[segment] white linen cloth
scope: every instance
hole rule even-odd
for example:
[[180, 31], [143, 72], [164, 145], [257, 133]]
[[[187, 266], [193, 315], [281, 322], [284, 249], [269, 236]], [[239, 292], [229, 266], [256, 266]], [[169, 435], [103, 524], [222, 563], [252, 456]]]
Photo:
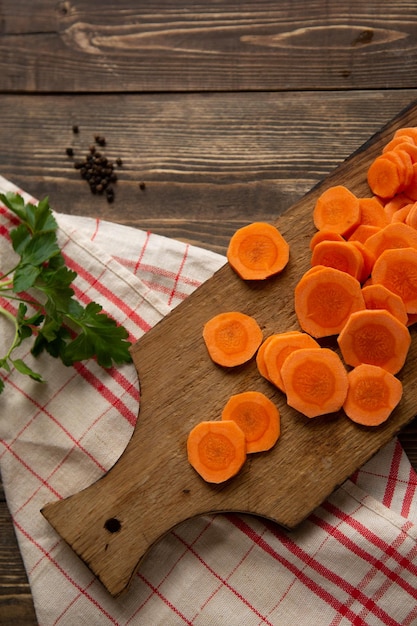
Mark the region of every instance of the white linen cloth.
[[[7, 376], [5, 392], [0, 397], [0, 466], [7, 499], [31, 588], [40, 626], [121, 625], [174, 626], [186, 624], [197, 626], [342, 626], [417, 625], [417, 477], [397, 439], [388, 444], [294, 531], [287, 532], [267, 520], [248, 515], [206, 515], [183, 523], [158, 542], [141, 565], [127, 594], [114, 599], [39, 513], [44, 503], [76, 493], [102, 476], [120, 457], [131, 435], [139, 412], [139, 384], [133, 363], [105, 372], [92, 360], [68, 369], [46, 354], [32, 363], [48, 382], [40, 385], [15, 372]], [[136, 340], [226, 262], [220, 255], [154, 234], [89, 218], [81, 218], [56, 213], [60, 241], [68, 265], [77, 271], [76, 295], [84, 304], [93, 299], [128, 329], [132, 340]], [[0, 205], [0, 256], [2, 270], [13, 254], [8, 234], [17, 221]], [[16, 191], [15, 185], [0, 177], [0, 191]], [[30, 361], [29, 343], [21, 347], [22, 356]]]

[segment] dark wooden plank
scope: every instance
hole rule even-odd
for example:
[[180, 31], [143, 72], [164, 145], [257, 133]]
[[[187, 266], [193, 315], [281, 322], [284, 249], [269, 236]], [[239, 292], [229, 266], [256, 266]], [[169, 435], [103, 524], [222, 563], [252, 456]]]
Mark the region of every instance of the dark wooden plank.
[[[282, 94], [211, 94], [68, 96], [43, 96], [3, 95], [0, 99], [1, 130], [0, 173], [39, 198], [49, 194], [53, 207], [62, 212], [90, 215], [172, 236], [222, 252], [236, 227], [252, 219], [272, 219], [295, 202], [404, 107], [417, 97], [417, 90], [398, 90], [382, 95], [378, 92], [310, 92], [308, 97], [295, 91]], [[74, 168], [74, 160], [84, 156], [97, 133], [104, 135], [107, 141], [104, 153], [111, 158], [122, 157], [123, 165], [118, 171], [119, 179], [115, 186], [116, 198], [114, 204], [108, 204], [103, 196], [94, 196]], [[74, 148], [75, 156], [72, 160], [66, 154], [67, 145]], [[72, 126], [79, 123], [79, 134], [73, 134]], [[138, 184], [145, 181], [146, 188], [142, 191]]]
[[23, 0], [3, 0], [0, 39], [0, 90], [37, 92], [110, 91], [193, 91], [351, 89], [413, 88], [417, 66], [415, 7], [413, 3], [348, 0], [341, 6], [338, 0], [275, 1], [263, 0], [259, 3], [231, 0], [222, 3], [187, 0], [163, 0], [138, 4], [132, 0], [92, 2], [85, 0], [52, 2], [35, 0], [29, 4]]
[[1, 626], [17, 625], [28, 626], [37, 624], [29, 585], [21, 556], [19, 550], [10, 515], [8, 511], [0, 474], [0, 595], [0, 622]]

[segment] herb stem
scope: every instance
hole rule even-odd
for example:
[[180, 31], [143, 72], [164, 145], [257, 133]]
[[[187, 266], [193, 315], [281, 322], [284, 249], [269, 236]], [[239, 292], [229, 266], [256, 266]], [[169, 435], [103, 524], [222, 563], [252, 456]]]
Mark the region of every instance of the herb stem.
[[6, 361], [10, 356], [14, 348], [17, 344], [19, 339], [18, 335], [19, 331], [19, 328], [16, 317], [4, 308], [0, 306], [0, 314], [13, 324], [14, 328], [15, 328], [15, 332], [13, 340], [9, 349], [1, 360]]

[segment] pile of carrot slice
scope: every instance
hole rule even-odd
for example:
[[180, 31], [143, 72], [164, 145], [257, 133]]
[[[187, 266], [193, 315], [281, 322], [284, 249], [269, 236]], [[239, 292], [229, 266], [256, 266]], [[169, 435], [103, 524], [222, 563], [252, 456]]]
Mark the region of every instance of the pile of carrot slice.
[[[244, 364], [255, 356], [259, 374], [285, 395], [288, 405], [310, 418], [343, 410], [349, 419], [361, 425], [375, 427], [385, 422], [402, 398], [402, 384], [397, 375], [404, 365], [411, 343], [410, 326], [417, 321], [417, 128], [400, 128], [368, 167], [367, 180], [371, 192], [369, 197], [358, 197], [343, 185], [329, 187], [317, 199], [312, 216], [317, 231], [310, 241], [311, 265], [295, 286], [294, 306], [300, 329], [277, 333], [264, 339], [255, 319], [235, 311], [220, 314], [206, 323], [203, 334], [210, 357], [218, 364], [227, 367]], [[230, 397], [220, 420], [198, 424], [189, 435], [188, 458], [193, 467], [209, 482], [223, 482], [240, 471], [248, 453], [269, 450], [274, 446], [280, 435], [279, 411], [272, 401], [259, 392], [250, 391]], [[243, 280], [264, 279], [283, 271], [289, 259], [289, 246], [276, 228], [260, 222], [238, 230], [231, 240], [228, 252], [229, 263]], [[335, 335], [339, 351], [321, 347], [319, 339]], [[233, 436], [237, 427], [240, 434], [235, 442]], [[233, 443], [227, 445], [222, 436]]]

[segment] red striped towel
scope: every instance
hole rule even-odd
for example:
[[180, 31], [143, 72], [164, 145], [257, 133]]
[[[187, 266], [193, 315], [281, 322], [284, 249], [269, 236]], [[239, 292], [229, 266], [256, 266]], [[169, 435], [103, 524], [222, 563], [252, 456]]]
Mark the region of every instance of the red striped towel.
[[[183, 523], [156, 544], [142, 563], [127, 594], [114, 599], [39, 513], [44, 503], [73, 494], [98, 479], [121, 455], [131, 435], [139, 410], [138, 378], [133, 364], [105, 372], [92, 361], [70, 368], [60, 367], [52, 357], [41, 356], [35, 365], [49, 382], [42, 386], [11, 372], [0, 400], [0, 462], [5, 491], [28, 576], [40, 625], [119, 625], [174, 626], [186, 624], [198, 626], [280, 626], [417, 625], [417, 477], [398, 441], [391, 442], [339, 489], [296, 530], [288, 533], [270, 521], [247, 515], [206, 515]], [[135, 341], [225, 262], [222, 256], [156, 235], [97, 220], [56, 214], [60, 228], [59, 237], [68, 265], [77, 271], [76, 296], [85, 303], [93, 299], [127, 328]], [[10, 254], [9, 232], [15, 219], [0, 205], [0, 258]], [[13, 185], [0, 177], [0, 191], [15, 190]], [[29, 358], [27, 346], [22, 346], [22, 356]]]

